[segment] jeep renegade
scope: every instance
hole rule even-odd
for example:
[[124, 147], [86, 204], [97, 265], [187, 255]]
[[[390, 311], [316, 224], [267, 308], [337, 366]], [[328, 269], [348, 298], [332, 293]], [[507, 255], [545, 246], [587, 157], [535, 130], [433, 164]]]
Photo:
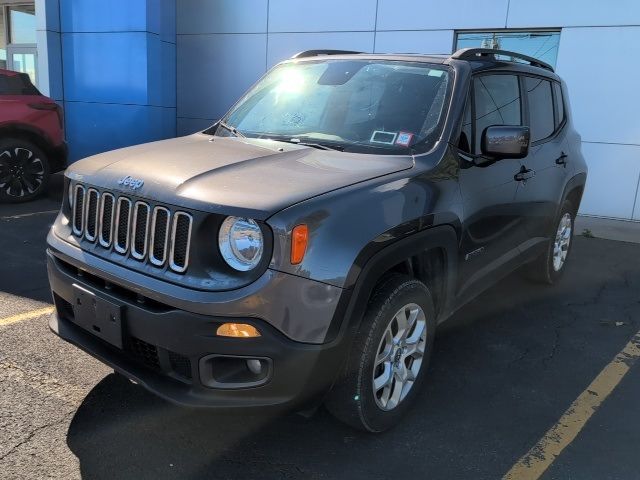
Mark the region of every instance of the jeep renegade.
[[343, 51], [306, 51], [274, 67], [212, 127], [201, 133], [96, 155], [73, 164], [65, 173], [65, 198], [59, 215], [48, 236], [48, 271], [56, 309], [49, 322], [52, 331], [156, 394], [177, 404], [223, 408], [306, 408], [323, 402], [335, 416], [355, 427], [376, 433], [394, 426], [410, 406], [426, 377], [437, 325], [500, 278], [523, 266], [533, 279], [554, 285], [565, 270], [587, 171], [572, 120], [565, 85], [549, 65], [518, 53], [468, 48], [449, 56], [363, 54]]

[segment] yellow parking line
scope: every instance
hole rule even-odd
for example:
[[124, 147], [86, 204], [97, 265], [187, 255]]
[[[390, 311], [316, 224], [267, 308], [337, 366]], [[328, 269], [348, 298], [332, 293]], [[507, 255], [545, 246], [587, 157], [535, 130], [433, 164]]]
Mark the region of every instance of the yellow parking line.
[[46, 315], [50, 314], [54, 311], [54, 307], [48, 307], [39, 309], [15, 315], [0, 319], [0, 326], [4, 326], [19, 322], [24, 321]]
[[503, 478], [503, 480], [532, 480], [540, 478], [560, 454], [577, 436], [591, 417], [621, 381], [634, 363], [640, 356], [640, 330], [632, 338], [628, 343], [569, 407], [560, 419], [529, 452], [520, 459]]

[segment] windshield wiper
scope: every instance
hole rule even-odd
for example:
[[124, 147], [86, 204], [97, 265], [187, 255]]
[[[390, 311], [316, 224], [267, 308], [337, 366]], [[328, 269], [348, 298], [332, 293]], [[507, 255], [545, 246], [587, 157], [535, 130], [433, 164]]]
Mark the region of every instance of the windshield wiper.
[[276, 140], [288, 143], [310, 147], [322, 150], [344, 151], [344, 146], [326, 144], [313, 142], [303, 142], [298, 139], [294, 138], [289, 140], [281, 139]]
[[223, 128], [233, 134], [237, 137], [244, 138], [246, 138], [246, 136], [240, 132], [237, 128], [229, 125], [221, 120], [218, 122], [218, 126]]

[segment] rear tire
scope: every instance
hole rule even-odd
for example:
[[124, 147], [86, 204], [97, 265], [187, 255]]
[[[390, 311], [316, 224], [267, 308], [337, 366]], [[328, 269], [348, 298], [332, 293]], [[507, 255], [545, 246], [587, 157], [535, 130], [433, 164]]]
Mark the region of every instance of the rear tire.
[[7, 138], [0, 141], [0, 203], [17, 203], [26, 202], [34, 199], [46, 191], [50, 175], [50, 167], [48, 159], [41, 149], [29, 141], [19, 138]]
[[421, 282], [404, 275], [394, 274], [381, 282], [375, 290], [355, 338], [345, 371], [330, 393], [325, 403], [326, 408], [337, 418], [355, 428], [370, 432], [382, 432], [396, 425], [412, 404], [424, 380], [434, 340], [436, 323], [433, 302], [428, 288]]
[[562, 206], [559, 214], [554, 225], [554, 229], [548, 242], [548, 246], [543, 254], [527, 266], [526, 271], [526, 276], [531, 280], [535, 282], [551, 285], [555, 284], [561, 277], [565, 269], [569, 256], [573, 242], [575, 213], [575, 209], [569, 201], [565, 201]]

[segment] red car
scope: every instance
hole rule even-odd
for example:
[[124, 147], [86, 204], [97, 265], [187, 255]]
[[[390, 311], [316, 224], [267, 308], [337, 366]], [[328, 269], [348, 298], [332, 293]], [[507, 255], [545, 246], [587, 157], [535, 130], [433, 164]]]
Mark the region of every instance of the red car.
[[31, 200], [44, 192], [47, 186], [50, 174], [64, 169], [66, 165], [67, 149], [64, 137], [62, 108], [52, 100], [41, 94], [31, 82], [27, 74], [0, 69], [0, 202], [21, 202]]

